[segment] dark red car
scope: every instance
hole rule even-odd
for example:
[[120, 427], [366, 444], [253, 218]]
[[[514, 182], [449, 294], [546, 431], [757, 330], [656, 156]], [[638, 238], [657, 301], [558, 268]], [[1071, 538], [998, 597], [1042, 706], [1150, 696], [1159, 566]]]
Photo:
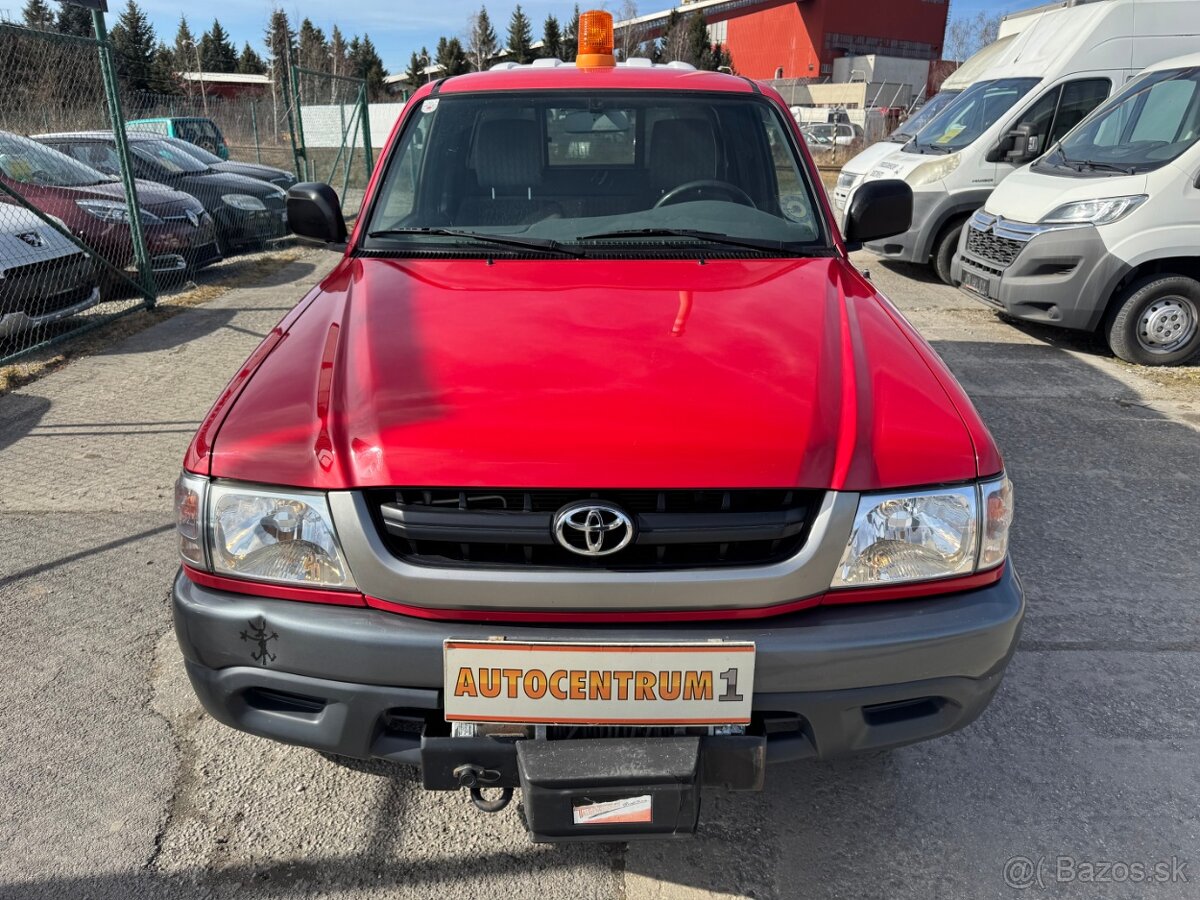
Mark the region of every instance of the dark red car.
[[[125, 270], [133, 264], [134, 254], [126, 202], [121, 182], [36, 141], [13, 133], [0, 132], [0, 180], [36, 208], [59, 218], [76, 235], [117, 269]], [[156, 275], [161, 279], [220, 260], [213, 223], [199, 201], [189, 195], [146, 181], [138, 180], [137, 189], [146, 241]]]
[[854, 195], [843, 239], [797, 127], [778, 92], [745, 78], [645, 60], [614, 64], [608, 14], [586, 13], [576, 64], [548, 60], [449, 78], [416, 91], [389, 139], [352, 235], [329, 185], [299, 184], [289, 191], [288, 218], [297, 234], [343, 248], [345, 257], [271, 332], [216, 401], [187, 452], [175, 499], [183, 566], [172, 591], [176, 630], [193, 688], [214, 718], [238, 729], [337, 755], [419, 765], [427, 789], [467, 789], [481, 810], [499, 810], [518, 786], [533, 840], [612, 840], [695, 831], [702, 786], [761, 790], [768, 767], [898, 746], [966, 727], [992, 700], [1018, 640], [1025, 600], [1007, 551], [1013, 492], [996, 445], [963, 390], [936, 354], [848, 258], [847, 245], [905, 231], [912, 216], [912, 190], [901, 181], [873, 181]]

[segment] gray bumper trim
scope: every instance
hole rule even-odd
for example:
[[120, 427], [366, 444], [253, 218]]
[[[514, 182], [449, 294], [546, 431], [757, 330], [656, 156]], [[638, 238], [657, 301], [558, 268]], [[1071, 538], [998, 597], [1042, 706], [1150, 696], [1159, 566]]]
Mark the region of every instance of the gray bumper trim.
[[501, 635], [516, 640], [613, 642], [642, 641], [746, 640], [756, 643], [756, 694], [833, 691], [948, 677], [982, 678], [1003, 669], [1016, 643], [1024, 611], [1023, 593], [1010, 565], [998, 583], [975, 591], [912, 600], [825, 607], [757, 621], [644, 623], [633, 625], [535, 625], [512, 623], [482, 624], [428, 621], [365, 608], [333, 606], [262, 598], [205, 589], [179, 574], [173, 588], [173, 612], [178, 640], [186, 660], [209, 670], [255, 666], [256, 642], [242, 636], [251, 621], [263, 621], [275, 637], [268, 646], [273, 655], [260, 670], [360, 685], [439, 691], [443, 688], [442, 645], [445, 638], [480, 639]]
[[332, 492], [328, 495], [334, 524], [356, 586], [369, 596], [426, 608], [530, 610], [565, 609], [611, 610], [624, 608], [641, 610], [704, 609], [771, 606], [811, 596], [827, 591], [850, 534], [859, 494], [827, 492], [802, 549], [792, 558], [769, 566], [655, 571], [442, 568], [411, 565], [393, 555], [383, 543], [361, 492]]
[[[1020, 319], [1074, 329], [1093, 330], [1099, 325], [1114, 289], [1129, 270], [1129, 266], [1109, 252], [1097, 229], [1091, 225], [1064, 229], [1048, 230], [1029, 238], [1010, 265], [1005, 267], [966, 251], [967, 228], [963, 233], [952, 267], [952, 274], [965, 294]], [[968, 281], [977, 286], [974, 290], [967, 286]]]
[[877, 241], [867, 242], [864, 247], [884, 259], [923, 264], [929, 263], [932, 254], [934, 242], [946, 223], [955, 217], [970, 213], [982, 206], [991, 194], [992, 186], [982, 189], [962, 191], [951, 194], [941, 190], [932, 191], [922, 190], [914, 191], [914, 207], [911, 228], [905, 233]]

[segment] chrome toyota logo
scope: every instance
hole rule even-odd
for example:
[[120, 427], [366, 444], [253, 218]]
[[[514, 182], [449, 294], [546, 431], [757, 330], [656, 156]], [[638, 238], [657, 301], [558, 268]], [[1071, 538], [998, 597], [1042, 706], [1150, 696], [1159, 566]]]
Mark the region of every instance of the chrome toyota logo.
[[554, 521], [554, 534], [559, 544], [567, 550], [580, 555], [592, 557], [606, 556], [617, 552], [625, 547], [632, 541], [635, 531], [633, 522], [625, 512], [617, 507], [601, 503], [582, 502], [566, 506], [556, 514]]

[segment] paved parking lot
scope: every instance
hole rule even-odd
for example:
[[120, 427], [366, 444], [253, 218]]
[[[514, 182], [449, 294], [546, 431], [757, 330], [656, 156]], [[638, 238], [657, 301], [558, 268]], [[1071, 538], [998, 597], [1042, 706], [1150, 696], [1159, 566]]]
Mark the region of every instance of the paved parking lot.
[[316, 250], [259, 287], [231, 292], [0, 399], [0, 606], [4, 625], [0, 635], [0, 898], [46, 898], [491, 897], [516, 898], [983, 898], [1017, 896], [1005, 882], [1006, 861], [1010, 880], [1036, 879], [1026, 896], [1185, 898], [1200, 895], [1200, 539], [1200, 386], [1154, 381], [1118, 364], [1085, 341], [1013, 328], [942, 284], [857, 258], [950, 363], [997, 436], [1018, 489], [1014, 555], [1031, 608], [1022, 643], [999, 697], [979, 722], [955, 736], [882, 755], [771, 771], [764, 794], [706, 794], [700, 836], [687, 842], [536, 847], [526, 842], [515, 806], [495, 817], [475, 813], [463, 795], [423, 793], [406, 769], [339, 767], [315, 754], [231, 732], [204, 716], [192, 698], [170, 628], [167, 592], [176, 559], [170, 525], [171, 487], [188, 437], [234, 367], [333, 259]]

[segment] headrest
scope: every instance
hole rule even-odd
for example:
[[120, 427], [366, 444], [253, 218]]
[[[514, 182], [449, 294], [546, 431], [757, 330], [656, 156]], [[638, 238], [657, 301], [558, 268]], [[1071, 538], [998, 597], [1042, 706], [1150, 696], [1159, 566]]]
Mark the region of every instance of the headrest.
[[530, 187], [542, 183], [542, 154], [540, 144], [540, 130], [536, 121], [525, 119], [494, 119], [482, 122], [478, 128], [473, 155], [478, 183], [484, 187], [505, 189]]
[[656, 188], [665, 189], [692, 181], [715, 178], [717, 173], [717, 142], [710, 123], [706, 119], [690, 118], [686, 119], [667, 119], [656, 122], [652, 128], [649, 152], [649, 167], [651, 179]]

